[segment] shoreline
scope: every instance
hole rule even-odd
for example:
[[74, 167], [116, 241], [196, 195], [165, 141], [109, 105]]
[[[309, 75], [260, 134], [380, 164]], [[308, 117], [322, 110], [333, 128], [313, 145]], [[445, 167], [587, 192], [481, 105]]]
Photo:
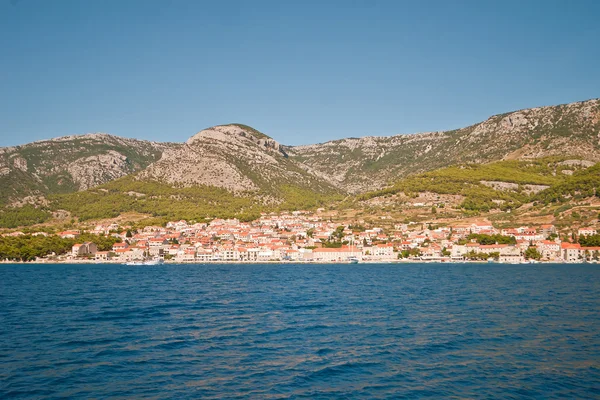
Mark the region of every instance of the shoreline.
[[286, 265], [292, 264], [321, 265], [353, 265], [396, 264], [400, 265], [405, 264], [482, 264], [521, 265], [552, 264], [567, 264], [571, 265], [584, 264], [600, 264], [600, 261], [582, 262], [569, 262], [560, 260], [510, 263], [465, 260], [461, 261], [417, 260], [368, 261], [362, 261], [355, 263], [344, 261], [223, 261], [195, 262], [197, 261], [183, 262], [165, 261], [164, 263], [153, 265], [128, 265], [122, 262], [103, 261], [99, 262], [92, 260], [62, 260], [60, 261], [0, 261], [0, 265], [22, 264], [33, 265], [63, 264], [104, 265], [141, 266], [146, 267], [157, 266], [196, 265], [219, 265], [228, 264], [251, 265], [259, 264]]

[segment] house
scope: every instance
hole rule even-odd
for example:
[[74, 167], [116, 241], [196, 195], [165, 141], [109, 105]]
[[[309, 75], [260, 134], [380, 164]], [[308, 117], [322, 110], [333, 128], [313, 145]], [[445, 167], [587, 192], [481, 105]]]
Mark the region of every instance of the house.
[[80, 234], [80, 232], [75, 230], [70, 230], [72, 231], [66, 231], [57, 233], [57, 235], [64, 239], [66, 238], [73, 239], [77, 238]]
[[560, 243], [554, 241], [544, 240], [538, 242], [536, 246], [538, 251], [544, 259], [553, 260], [561, 257], [561, 247]]
[[[185, 248], [179, 252], [178, 253], [176, 257], [176, 261], [181, 262], [191, 262], [196, 261], [197, 254], [197, 250], [196, 247], [190, 246]], [[204, 261], [206, 260], [201, 260]]]
[[425, 260], [426, 259], [432, 260], [434, 259], [438, 259], [442, 258], [441, 250], [440, 246], [436, 245], [437, 244], [433, 244], [431, 245], [426, 247], [422, 247], [420, 250], [422, 255], [421, 258]]
[[164, 249], [168, 249], [168, 241], [164, 238], [160, 237], [162, 238], [152, 238], [148, 240], [149, 252], [150, 256], [158, 256], [163, 254]]
[[515, 263], [519, 263], [523, 261], [523, 257], [519, 254], [501, 254], [499, 258], [499, 262], [502, 263], [509, 263], [513, 264]]
[[113, 251], [116, 251], [120, 249], [125, 249], [129, 248], [129, 244], [124, 242], [120, 243], [115, 243], [112, 248]]
[[549, 235], [554, 234], [557, 232], [555, 226], [551, 224], [545, 224], [540, 226], [540, 232], [546, 239]]
[[369, 259], [380, 260], [390, 260], [398, 258], [394, 256], [394, 249], [393, 244], [378, 244], [371, 247], [367, 247], [363, 248], [362, 252], [363, 256], [370, 255]]
[[262, 249], [258, 252], [257, 256], [257, 260], [260, 261], [267, 261], [274, 260], [276, 257], [273, 251], [269, 249]]
[[97, 246], [95, 243], [91, 242], [85, 242], [85, 243], [73, 245], [72, 250], [72, 256], [75, 257], [94, 256], [97, 252]]
[[[506, 244], [494, 244], [490, 245], [479, 245], [479, 252], [488, 254], [495, 253], [501, 254], [510, 252], [508, 249], [508, 245]], [[517, 253], [521, 253], [518, 250]]]
[[564, 242], [561, 245], [561, 251], [562, 259], [566, 262], [579, 262], [582, 257], [581, 247], [579, 244]]
[[597, 231], [595, 228], [589, 227], [585, 227], [583, 228], [579, 228], [578, 231], [578, 235], [581, 236], [590, 236], [597, 235]]
[[470, 230], [474, 233], [483, 233], [483, 231], [486, 231], [495, 232], [495, 230], [492, 224], [488, 221], [483, 221], [485, 222], [477, 222], [470, 225]]
[[400, 248], [403, 250], [411, 250], [409, 249], [414, 248], [418, 247], [418, 244], [410, 242], [411, 241], [402, 241], [400, 245]]
[[451, 258], [456, 260], [460, 260], [464, 259], [464, 256], [470, 251], [467, 247], [466, 245], [460, 245], [456, 244], [455, 246], [454, 244], [450, 250], [451, 252]]
[[118, 261], [121, 262], [127, 262], [131, 261], [135, 259], [135, 255], [133, 250], [129, 248], [121, 248], [113, 251], [113, 258]]
[[98, 251], [97, 253], [96, 251], [95, 257], [94, 257], [96, 261], [109, 261], [113, 258], [114, 254], [114, 252], [110, 251]]
[[355, 258], [362, 259], [362, 251], [355, 246], [349, 247], [345, 246], [340, 248], [318, 248], [313, 250], [313, 260], [316, 261], [328, 262], [339, 261], [347, 261], [351, 258]]
[[589, 261], [593, 260], [597, 261], [600, 260], [600, 247], [596, 246], [597, 247], [583, 247], [582, 250], [585, 260]]

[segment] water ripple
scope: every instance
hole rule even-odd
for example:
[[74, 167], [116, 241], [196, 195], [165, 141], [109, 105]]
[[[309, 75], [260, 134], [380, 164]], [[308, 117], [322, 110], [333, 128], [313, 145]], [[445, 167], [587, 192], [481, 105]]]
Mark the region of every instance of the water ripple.
[[600, 398], [600, 267], [588, 265], [543, 265], [521, 266], [489, 265], [194, 265], [139, 268], [111, 265], [0, 265], [0, 398], [141, 398], [274, 399], [511, 398]]

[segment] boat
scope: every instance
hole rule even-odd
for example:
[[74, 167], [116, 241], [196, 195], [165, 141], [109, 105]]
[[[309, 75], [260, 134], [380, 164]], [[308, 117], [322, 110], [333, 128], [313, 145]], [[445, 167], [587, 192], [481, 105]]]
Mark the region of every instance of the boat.
[[359, 259], [356, 257], [349, 257], [348, 260], [350, 264], [357, 264], [359, 263]]
[[126, 263], [125, 265], [132, 266], [143, 266], [162, 265], [164, 262], [164, 260], [159, 258], [155, 258], [157, 259], [152, 259], [141, 261], [131, 261]]

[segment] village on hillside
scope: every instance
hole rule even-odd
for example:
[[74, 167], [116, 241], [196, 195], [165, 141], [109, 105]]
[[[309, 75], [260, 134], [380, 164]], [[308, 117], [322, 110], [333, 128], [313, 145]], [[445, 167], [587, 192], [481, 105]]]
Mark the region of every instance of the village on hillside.
[[[117, 241], [109, 251], [98, 251], [97, 245], [91, 241], [74, 244], [70, 253], [37, 259], [38, 262], [52, 261], [61, 262], [105, 262], [122, 263], [152, 259], [176, 263], [241, 262], [383, 262], [406, 261], [457, 262], [472, 261], [510, 263], [541, 262], [599, 262], [598, 230], [592, 227], [580, 228], [576, 234], [561, 237], [554, 226], [549, 224], [536, 227], [525, 226], [508, 229], [497, 229], [487, 220], [441, 227], [426, 223], [394, 224], [392, 230], [375, 227], [367, 228], [357, 224], [339, 224], [315, 212], [297, 211], [288, 213], [264, 213], [257, 221], [241, 222], [236, 219], [215, 219], [207, 223], [189, 223], [183, 220], [170, 222], [163, 226], [147, 226], [136, 231], [116, 223], [96, 226], [89, 234], [117, 237]], [[70, 230], [55, 234], [63, 238], [77, 239], [83, 233], [78, 230]], [[578, 238], [592, 238], [583, 244]], [[21, 235], [20, 231], [6, 235]], [[595, 246], [584, 246], [588, 241]]]

